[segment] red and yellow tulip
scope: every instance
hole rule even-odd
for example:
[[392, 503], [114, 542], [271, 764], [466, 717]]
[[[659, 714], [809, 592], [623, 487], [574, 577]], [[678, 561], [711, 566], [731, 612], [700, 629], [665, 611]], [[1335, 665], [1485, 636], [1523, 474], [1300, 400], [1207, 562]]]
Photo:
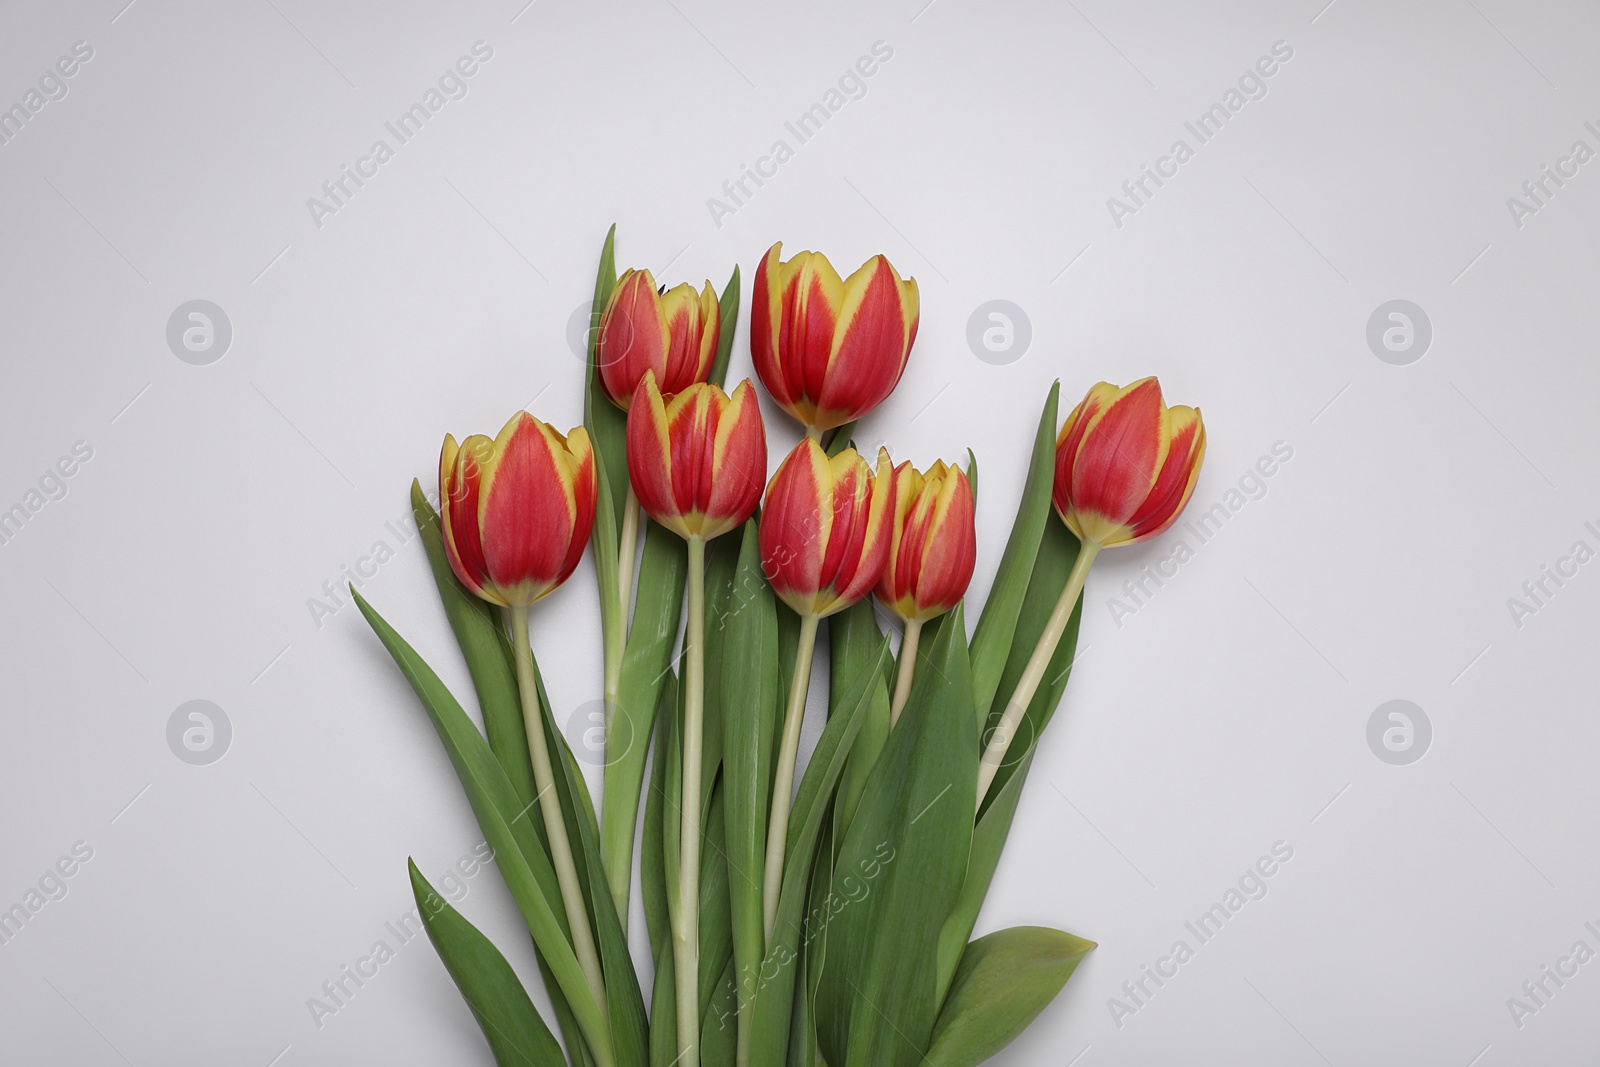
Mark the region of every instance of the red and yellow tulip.
[[923, 474], [906, 461], [895, 469], [895, 502], [886, 568], [875, 592], [880, 602], [890, 611], [904, 620], [925, 621], [949, 611], [964, 595], [975, 568], [976, 541], [973, 493], [964, 471], [938, 460]]
[[627, 424], [627, 458], [632, 487], [646, 515], [683, 537], [714, 538], [741, 525], [754, 511], [759, 502], [766, 466], [765, 431], [753, 387], [747, 379], [739, 384], [731, 398], [715, 385], [699, 381], [666, 398], [660, 393], [653, 370], [647, 369], [632, 398]]
[[1184, 406], [1166, 407], [1157, 378], [1148, 377], [1121, 388], [1104, 382], [1096, 384], [1068, 417], [1058, 436], [1053, 500], [1056, 508], [1071, 530], [1082, 540], [1104, 547], [1137, 543], [1158, 535], [1174, 523], [1192, 495], [1205, 450], [1205, 431], [1199, 409]]
[[619, 279], [601, 316], [596, 345], [596, 359], [601, 386], [611, 401], [626, 411], [647, 371], [653, 371], [661, 391], [674, 395], [707, 378], [717, 352], [720, 335], [720, 306], [709, 280], [698, 293], [687, 282], [661, 293], [649, 271], [629, 269]]
[[571, 575], [582, 555], [593, 524], [596, 506], [594, 459], [586, 431], [580, 426], [564, 436], [526, 412], [517, 412], [494, 439], [474, 434], [459, 444], [447, 434], [440, 457], [440, 518], [446, 554], [457, 577], [478, 597], [502, 606], [527, 607], [551, 592]]
[[901, 279], [884, 255], [875, 256], [843, 281], [823, 254], [806, 251], [782, 262], [780, 242], [765, 255], [755, 279], [751, 323], [751, 349], [757, 373], [779, 406], [815, 433], [856, 420], [883, 402], [901, 379], [918, 328], [919, 292], [915, 279]]
[[876, 473], [854, 449], [847, 448], [831, 459], [815, 441], [807, 437], [783, 460], [768, 486], [759, 528], [759, 547], [765, 572], [777, 595], [800, 615], [820, 618], [841, 610], [863, 598], [880, 580], [889, 555], [895, 502], [895, 483], [887, 450], [879, 450]]

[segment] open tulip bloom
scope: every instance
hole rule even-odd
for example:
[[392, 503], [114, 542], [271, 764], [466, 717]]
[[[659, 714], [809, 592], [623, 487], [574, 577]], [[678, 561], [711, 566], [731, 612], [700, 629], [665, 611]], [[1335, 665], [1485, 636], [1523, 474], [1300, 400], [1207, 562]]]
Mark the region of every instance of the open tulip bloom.
[[[481, 727], [409, 644], [353, 589], [359, 608], [412, 685], [446, 749], [533, 944], [558, 1027], [546, 1024], [513, 965], [410, 864], [410, 881], [425, 929], [502, 1067], [808, 1066], [973, 1067], [998, 1053], [1051, 1002], [1094, 943], [1055, 929], [1024, 926], [971, 937], [1043, 731], [1061, 700], [1073, 660], [1083, 585], [1100, 549], [1152, 539], [1173, 525], [1194, 491], [1206, 445], [1198, 409], [1166, 406], [1157, 380], [1094, 385], [1057, 430], [1058, 383], [1044, 402], [1012, 531], [969, 637], [967, 603], [976, 561], [976, 467], [893, 465], [883, 448], [871, 462], [850, 447], [848, 425], [880, 405], [905, 372], [918, 321], [918, 291], [879, 255], [843, 280], [820, 254], [765, 255], [754, 286], [750, 353], [756, 375], [807, 433], [769, 475], [766, 433], [751, 381], [723, 392], [739, 297], [737, 269], [720, 300], [708, 286], [660, 291], [647, 271], [616, 272], [608, 236], [595, 293], [583, 426], [564, 434], [521, 411], [495, 436], [446, 437], [440, 457], [438, 514], [414, 482], [412, 505], [442, 603], [471, 675]], [[589, 544], [602, 605], [605, 787], [598, 808], [547, 697], [530, 638], [530, 610], [573, 575]], [[818, 641], [827, 649], [827, 722], [803, 767], [799, 741]], [[638, 825], [643, 836], [638, 874], [654, 981], [635, 973], [628, 920]]]

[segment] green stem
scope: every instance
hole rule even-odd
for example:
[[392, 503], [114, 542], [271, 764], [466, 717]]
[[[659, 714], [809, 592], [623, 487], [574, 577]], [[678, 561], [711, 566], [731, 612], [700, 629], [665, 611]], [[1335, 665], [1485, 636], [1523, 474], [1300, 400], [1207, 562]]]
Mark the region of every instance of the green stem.
[[635, 584], [637, 542], [641, 510], [630, 479], [627, 485], [619, 542], [618, 569], [620, 628], [625, 637], [630, 625], [630, 607]]
[[688, 618], [684, 642], [685, 668], [685, 693], [680, 814], [678, 914], [674, 918], [674, 954], [679, 1055], [674, 1067], [699, 1067], [699, 881], [701, 850], [701, 795], [704, 701], [704, 632], [705, 540], [699, 536], [687, 538], [688, 552], [687, 594]]
[[774, 932], [783, 872], [789, 816], [791, 807], [795, 767], [817, 633], [820, 617], [808, 614], [802, 616], [790, 693], [785, 715], [778, 763], [772, 793], [772, 805], [766, 849], [763, 888], [763, 915], [765, 936], [770, 945]]
[[893, 729], [908, 699], [912, 683], [923, 620], [910, 619], [906, 621], [900, 650], [896, 687], [891, 705], [890, 716], [890, 729]]
[[980, 762], [976, 804], [981, 807], [994, 778], [1003, 764], [1016, 729], [1035, 695], [1066, 628], [1083, 587], [1090, 567], [1102, 546], [1086, 540], [1081, 546], [1066, 583], [998, 724], [991, 735]]
[[521, 606], [512, 609], [512, 633], [523, 716], [541, 812], [577, 958], [603, 1017], [608, 1013], [604, 981], [561, 809], [539, 704], [529, 637], [529, 607]]

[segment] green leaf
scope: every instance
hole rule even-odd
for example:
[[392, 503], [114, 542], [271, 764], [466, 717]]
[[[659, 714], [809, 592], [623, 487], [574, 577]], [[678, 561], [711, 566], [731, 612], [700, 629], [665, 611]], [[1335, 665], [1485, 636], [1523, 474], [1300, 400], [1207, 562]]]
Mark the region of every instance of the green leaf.
[[947, 1001], [939, 1017], [926, 1063], [932, 1067], [974, 1067], [996, 1055], [1015, 1039], [1054, 998], [1095, 943], [1053, 929], [1038, 927], [1015, 927], [991, 934], [968, 944]]
[[[663, 694], [657, 717], [657, 738], [655, 768], [646, 810], [646, 831], [653, 833], [654, 841], [647, 838], [642, 849], [641, 876], [647, 878], [644, 903], [653, 946], [659, 955], [661, 944], [670, 944], [672, 938], [671, 917], [677, 911], [679, 883], [679, 836], [680, 832], [679, 799], [681, 795], [681, 733], [685, 687], [674, 676]], [[649, 888], [651, 882], [657, 883], [658, 889]]]
[[1055, 434], [1060, 385], [1058, 380], [1049, 391], [1035, 436], [1030, 465], [1017, 515], [971, 643], [971, 660], [977, 721], [981, 722], [995, 696], [1008, 655], [1013, 651], [1018, 617], [1028, 587], [1042, 534], [1050, 517], [1055, 463]]
[[717, 983], [731, 958], [732, 946], [729, 916], [729, 886], [725, 850], [724, 818], [722, 790], [718, 787], [713, 793], [707, 816], [702, 822], [702, 842], [698, 925], [699, 941], [699, 966], [697, 978], [700, 996], [699, 1010], [703, 1019], [717, 991]]
[[1030, 748], [1017, 772], [990, 793], [991, 798], [974, 829], [967, 870], [960, 895], [941, 931], [938, 954], [935, 1002], [943, 1003], [978, 917], [999, 862], [1035, 750]]
[[650, 1054], [650, 1067], [677, 1067], [680, 1052], [677, 1047], [675, 973], [674, 954], [670, 935], [654, 955], [655, 971], [651, 1005]]
[[569, 841], [576, 846], [575, 864], [589, 920], [598, 946], [607, 999], [607, 1014], [618, 1067], [643, 1067], [647, 1061], [648, 1020], [627, 942], [609, 890], [599, 849], [598, 830], [586, 785], [567, 741], [554, 722], [550, 703], [536, 664], [534, 670], [547, 749], [556, 755], [552, 762], [556, 772], [553, 785], [567, 828]]
[[732, 594], [721, 615], [708, 620], [708, 627], [723, 630], [724, 646], [720, 684], [724, 723], [724, 760], [725, 826], [729, 879], [731, 932], [736, 975], [751, 974], [758, 969], [765, 952], [762, 903], [762, 884], [771, 793], [771, 767], [776, 740], [781, 684], [778, 669], [778, 629], [774, 595], [762, 572], [756, 522], [750, 519], [743, 528]]
[[467, 591], [455, 576], [444, 550], [439, 517], [415, 479], [410, 490], [413, 515], [448, 619], [465, 658], [478, 699], [488, 742], [523, 806], [531, 804], [536, 792], [509, 641], [497, 608]]
[[825, 453], [831, 458], [836, 456], [848, 447], [853, 447], [852, 435], [857, 422], [853, 421], [831, 430], [824, 449]]
[[935, 970], [939, 932], [959, 894], [964, 879], [972, 831], [978, 764], [976, 726], [971, 712], [972, 680], [960, 608], [932, 622], [927, 659], [920, 660], [909, 701], [875, 766], [838, 853], [833, 885], [833, 897], [849, 902], [833, 913], [826, 932], [826, 967], [818, 983], [815, 1002], [819, 1047], [832, 1067], [910, 1067], [921, 1062], [936, 1018]]
[[720, 329], [718, 347], [708, 380], [720, 386], [725, 384], [726, 374], [739, 316], [741, 283], [739, 267], [735, 265], [731, 276], [720, 297], [719, 304]]
[[565, 996], [598, 1062], [604, 1067], [614, 1064], [611, 1042], [601, 1009], [590, 991], [573, 950], [554, 870], [512, 785], [481, 734], [444, 684], [408, 643], [352, 588], [350, 592], [362, 613], [419, 696], [445, 746], [504, 879], [538, 947]]
[[483, 1032], [499, 1067], [551, 1067], [565, 1063], [562, 1051], [509, 963], [490, 941], [432, 888], [411, 860], [407, 863], [414, 896], [426, 931]]
[[[890, 703], [888, 670], [892, 670], [892, 660], [887, 660], [879, 684], [873, 686], [866, 718], [855, 741], [840, 785], [839, 798], [834, 810], [836, 830], [842, 835], [853, 816], [868, 777], [888, 739], [890, 728]], [[845, 694], [846, 684], [874, 655], [883, 638], [872, 604], [868, 597], [829, 618], [830, 652], [830, 717], [839, 711], [839, 698]]]
[[829, 719], [806, 767], [790, 815], [786, 852], [773, 939], [756, 974], [739, 974], [740, 994], [750, 1013], [752, 1064], [783, 1064], [788, 1048], [804, 917], [813, 858], [829, 809], [829, 804], [867, 710], [871, 691], [890, 652], [887, 636], [881, 642], [877, 657], [852, 680], [841, 706], [844, 711]]
[[[973, 839], [967, 874], [958, 902], [946, 920], [941, 934], [937, 988], [942, 992], [950, 983], [966, 942], [975, 925], [1003, 849], [1039, 739], [1061, 701], [1075, 656], [1082, 607], [1081, 600], [1071, 616], [1042, 681], [1017, 728], [1013, 741], [980, 810]], [[1078, 553], [1078, 542], [1062, 522], [1052, 521], [1045, 529], [1017, 627], [1014, 647], [990, 710], [988, 724], [991, 728], [998, 720], [1057, 601]]]
[[608, 743], [602, 797], [602, 840], [614, 862], [631, 864], [636, 823], [650, 739], [662, 692], [669, 676], [672, 653], [680, 629], [687, 565], [684, 540], [658, 524], [646, 520], [631, 623], [622, 659], [618, 701]]
[[610, 558], [614, 570], [617, 557], [616, 531], [621, 527], [626, 474], [625, 445], [626, 414], [606, 397], [599, 379], [596, 353], [601, 317], [617, 280], [615, 265], [615, 242], [616, 228], [614, 224], [608, 232], [602, 251], [591, 310], [587, 365], [584, 423], [590, 435], [599, 471], [610, 483], [611, 492], [602, 492], [596, 530], [604, 525], [611, 531]]
[[978, 492], [978, 466], [975, 454], [969, 447], [968, 452], [969, 460], [967, 468], [967, 473], [969, 485], [974, 499], [974, 503], [976, 503]]
[[[1044, 531], [1015, 634], [1015, 640], [987, 718], [985, 735], [998, 721], [1059, 598], [1078, 553], [1080, 543], [1060, 520], [1049, 522]], [[1017, 729], [1004, 762], [997, 772], [984, 805], [991, 805], [996, 794], [1022, 765], [1023, 757], [1034, 748], [1054, 714], [1064, 693], [1075, 657], [1082, 610], [1081, 596], [1046, 669], [1045, 675]]]
[[733, 981], [734, 964], [730, 955], [718, 973], [719, 979], [711, 992], [710, 1002], [705, 1012], [701, 1031], [700, 1060], [702, 1067], [734, 1067], [736, 1060], [736, 1015], [737, 1005]]

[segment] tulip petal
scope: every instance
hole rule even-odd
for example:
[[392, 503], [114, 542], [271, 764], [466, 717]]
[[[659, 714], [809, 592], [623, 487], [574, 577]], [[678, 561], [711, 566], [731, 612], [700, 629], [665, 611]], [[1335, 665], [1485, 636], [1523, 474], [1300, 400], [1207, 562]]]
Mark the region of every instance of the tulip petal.
[[842, 425], [879, 406], [899, 382], [906, 365], [915, 310], [908, 316], [903, 300], [905, 291], [896, 272], [885, 257], [878, 254], [857, 270], [844, 284], [844, 294], [824, 373], [807, 382], [810, 395], [817, 398], [816, 406], [833, 425]]
[[708, 524], [706, 536], [713, 537], [729, 531], [741, 524], [753, 513], [760, 500], [766, 468], [766, 441], [758, 403], [751, 383], [747, 379], [738, 386], [718, 417], [713, 445], [711, 485], [702, 505]]
[[624, 273], [613, 290], [601, 320], [596, 346], [596, 356], [601, 384], [614, 403], [625, 408], [631, 401], [633, 391], [647, 369], [654, 371], [659, 379], [665, 375], [671, 340], [665, 315], [650, 271], [630, 269]]
[[1134, 541], [1146, 540], [1163, 532], [1174, 523], [1192, 495], [1205, 450], [1205, 434], [1200, 412], [1196, 408], [1177, 406], [1167, 410], [1170, 444], [1165, 461], [1145, 502], [1127, 522], [1135, 534]]
[[[1159, 384], [1154, 378], [1145, 378], [1121, 390], [1115, 398], [1096, 412], [1086, 427], [1072, 467], [1071, 504], [1080, 515], [1098, 515], [1107, 523], [1126, 524], [1144, 501], [1166, 456], [1169, 445]], [[1094, 472], [1092, 477], [1083, 476], [1085, 472]]]
[[513, 605], [532, 604], [557, 584], [578, 517], [569, 472], [554, 458], [566, 445], [553, 430], [520, 411], [497, 436], [495, 454], [486, 464], [479, 508], [479, 523], [483, 533], [483, 553], [489, 577]]

